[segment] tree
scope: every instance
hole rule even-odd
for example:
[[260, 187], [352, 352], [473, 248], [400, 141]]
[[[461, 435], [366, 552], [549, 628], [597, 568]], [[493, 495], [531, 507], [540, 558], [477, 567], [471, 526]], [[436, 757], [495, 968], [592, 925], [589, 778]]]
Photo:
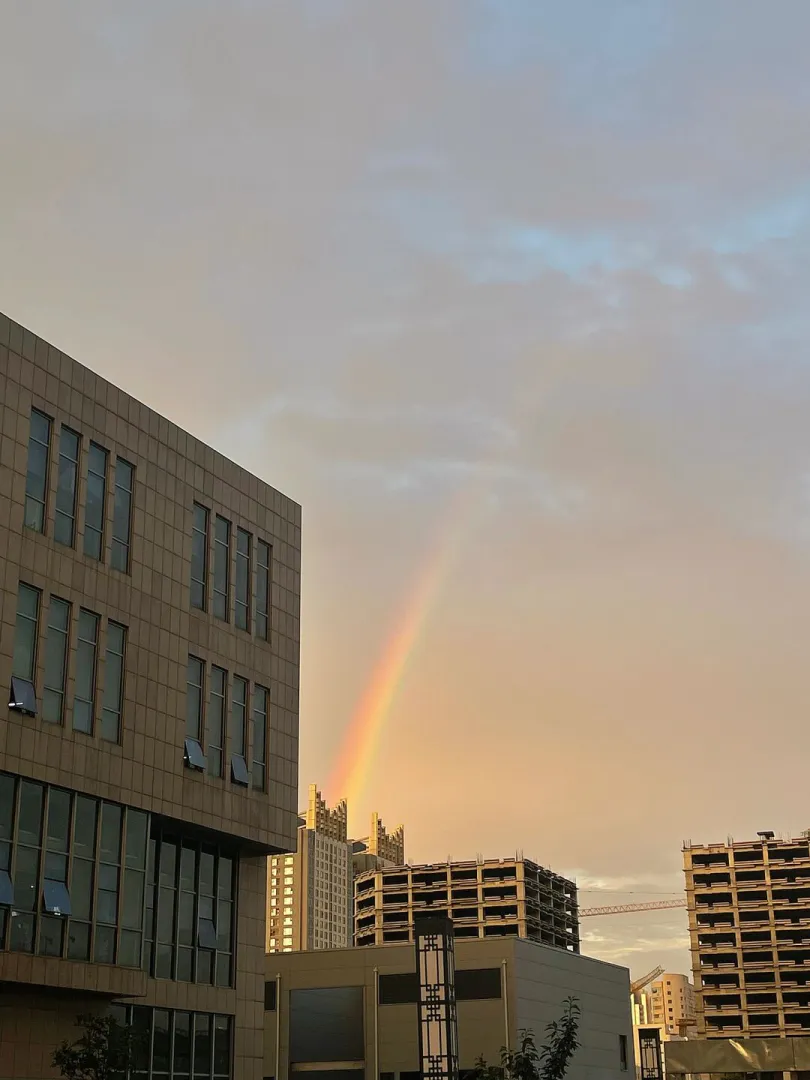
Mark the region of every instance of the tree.
[[564, 1080], [570, 1062], [579, 1044], [578, 1036], [580, 1009], [577, 999], [569, 996], [564, 1003], [564, 1011], [561, 1018], [550, 1023], [546, 1028], [546, 1042], [538, 1049], [535, 1044], [534, 1032], [523, 1029], [519, 1034], [519, 1048], [514, 1050], [501, 1049], [501, 1069], [488, 1065], [481, 1056], [476, 1063], [476, 1080], [535, 1080]]
[[135, 1046], [134, 1036], [130, 1027], [122, 1025], [112, 1016], [94, 1015], [79, 1015], [75, 1025], [83, 1030], [83, 1034], [72, 1044], [66, 1041], [53, 1053], [52, 1063], [66, 1080], [114, 1080], [125, 1075], [132, 1062]]

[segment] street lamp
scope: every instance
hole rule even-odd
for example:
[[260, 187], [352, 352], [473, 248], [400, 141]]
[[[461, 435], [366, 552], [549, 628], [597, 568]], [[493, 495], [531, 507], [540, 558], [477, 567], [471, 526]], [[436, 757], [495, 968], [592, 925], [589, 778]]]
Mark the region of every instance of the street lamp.
[[458, 1080], [459, 1075], [457, 1022], [454, 971], [454, 945], [452, 920], [445, 917], [426, 917], [415, 921], [414, 927], [417, 973], [419, 984], [419, 1042], [421, 1075], [424, 1080]]

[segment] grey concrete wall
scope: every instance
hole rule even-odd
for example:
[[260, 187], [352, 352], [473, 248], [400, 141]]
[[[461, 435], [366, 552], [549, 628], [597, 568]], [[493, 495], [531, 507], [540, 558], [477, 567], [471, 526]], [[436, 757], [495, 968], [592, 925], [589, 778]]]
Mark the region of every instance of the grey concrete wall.
[[[581, 1008], [580, 1045], [568, 1074], [569, 1080], [620, 1080], [634, 1075], [632, 1025], [631, 1021], [629, 973], [627, 969], [526, 941], [515, 940], [510, 983], [510, 1025], [515, 1037], [521, 1029], [533, 1029], [538, 1046], [544, 1041], [546, 1025], [562, 1016], [564, 998], [577, 997]], [[628, 1071], [621, 1070], [620, 1035], [627, 1039]]]

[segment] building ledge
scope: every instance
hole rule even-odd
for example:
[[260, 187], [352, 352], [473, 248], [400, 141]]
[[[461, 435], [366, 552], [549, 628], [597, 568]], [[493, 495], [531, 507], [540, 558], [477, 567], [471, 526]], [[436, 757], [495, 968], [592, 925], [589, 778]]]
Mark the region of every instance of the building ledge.
[[45, 957], [12, 952], [0, 952], [0, 987], [5, 983], [52, 988], [83, 994], [96, 994], [113, 998], [123, 997], [134, 998], [145, 996], [147, 987], [147, 973], [142, 970], [102, 964], [74, 961], [61, 958]]

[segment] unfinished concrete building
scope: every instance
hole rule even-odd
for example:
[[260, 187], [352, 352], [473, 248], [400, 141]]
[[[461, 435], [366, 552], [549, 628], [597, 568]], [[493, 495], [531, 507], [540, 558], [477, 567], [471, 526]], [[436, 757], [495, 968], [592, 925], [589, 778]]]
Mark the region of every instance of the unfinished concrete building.
[[810, 1032], [810, 849], [807, 835], [794, 839], [777, 839], [772, 832], [761, 832], [756, 841], [684, 846], [684, 865], [699, 1035], [713, 1038], [806, 1035]]
[[448, 914], [453, 921], [456, 938], [488, 938], [500, 936], [519, 936], [579, 953], [578, 902], [576, 884], [528, 860], [516, 858], [511, 860], [484, 860], [413, 866], [384, 867], [359, 875], [355, 880], [354, 942], [359, 946], [413, 941], [413, 921], [424, 915]]

